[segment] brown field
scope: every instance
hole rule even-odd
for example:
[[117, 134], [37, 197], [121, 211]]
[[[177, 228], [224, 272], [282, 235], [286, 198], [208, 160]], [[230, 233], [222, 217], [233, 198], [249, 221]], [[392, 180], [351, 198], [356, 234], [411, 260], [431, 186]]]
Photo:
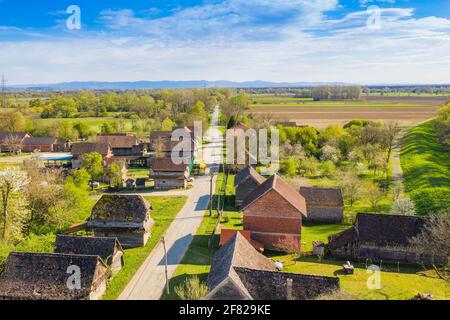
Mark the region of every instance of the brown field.
[[[431, 118], [435, 116], [439, 108], [447, 101], [447, 97], [370, 97], [363, 99], [359, 102], [333, 101], [329, 101], [330, 106], [318, 105], [309, 104], [306, 106], [283, 106], [278, 104], [274, 105], [260, 106], [251, 107], [249, 113], [256, 114], [272, 114], [274, 121], [296, 121], [298, 125], [307, 125], [322, 128], [326, 127], [331, 124], [344, 124], [354, 119], [363, 119], [377, 121], [397, 121], [403, 126], [409, 126]], [[369, 106], [374, 103], [378, 106]]]

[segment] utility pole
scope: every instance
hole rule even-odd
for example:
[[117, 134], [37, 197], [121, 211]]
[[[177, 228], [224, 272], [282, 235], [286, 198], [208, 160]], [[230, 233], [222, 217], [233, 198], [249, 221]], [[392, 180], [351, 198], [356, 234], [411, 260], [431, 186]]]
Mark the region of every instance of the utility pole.
[[[213, 192], [212, 188], [213, 182], [213, 177], [214, 175], [212, 171], [211, 171], [210, 172], [210, 190], [209, 207], [209, 216], [212, 216], [213, 196]], [[210, 171], [211, 169], [210, 167]]]
[[169, 283], [168, 272], [168, 261], [166, 247], [165, 241], [165, 237], [163, 235], [162, 240], [162, 242], [164, 251], [165, 261], [165, 269], [166, 287], [166, 292], [168, 296], [170, 293]]

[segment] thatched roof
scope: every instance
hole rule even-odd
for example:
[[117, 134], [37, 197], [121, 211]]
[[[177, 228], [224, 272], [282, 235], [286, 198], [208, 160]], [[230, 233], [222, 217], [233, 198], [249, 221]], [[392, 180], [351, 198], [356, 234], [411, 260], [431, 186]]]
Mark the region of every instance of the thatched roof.
[[[41, 300], [80, 300], [89, 299], [90, 293], [96, 289], [98, 285], [110, 276], [110, 271], [103, 263], [98, 256], [84, 255], [48, 254], [36, 253], [11, 253], [8, 258], [3, 272], [0, 276], [0, 298], [8, 299]], [[81, 289], [69, 289], [67, 282], [72, 273], [68, 273], [69, 266], [76, 266], [80, 268], [81, 284]]]
[[341, 189], [333, 188], [306, 187], [305, 187], [300, 187], [300, 193], [305, 199], [308, 206], [310, 205], [314, 206], [316, 205], [320, 206], [324, 206], [343, 207], [344, 203], [342, 194]]
[[152, 208], [150, 204], [140, 195], [103, 195], [100, 199], [94, 206], [91, 214], [90, 221], [102, 221], [136, 223], [140, 223], [146, 221], [149, 217], [149, 213]]
[[307, 216], [306, 202], [302, 195], [297, 192], [277, 175], [273, 175], [272, 177], [268, 179], [253, 191], [249, 195], [244, 201], [242, 205], [241, 210], [245, 210], [246, 209], [270, 191], [273, 190], [281, 196], [303, 215]]
[[56, 244], [55, 253], [73, 254], [86, 255], [94, 255], [98, 256], [106, 263], [110, 263], [113, 257], [117, 250], [121, 251], [123, 250], [120, 244], [116, 238], [108, 237], [87, 237], [63, 235], [58, 235], [56, 239]]
[[263, 176], [261, 176], [252, 166], [248, 166], [238, 172], [235, 176], [234, 185], [237, 186], [249, 178], [254, 180], [256, 183], [261, 184], [266, 180]]

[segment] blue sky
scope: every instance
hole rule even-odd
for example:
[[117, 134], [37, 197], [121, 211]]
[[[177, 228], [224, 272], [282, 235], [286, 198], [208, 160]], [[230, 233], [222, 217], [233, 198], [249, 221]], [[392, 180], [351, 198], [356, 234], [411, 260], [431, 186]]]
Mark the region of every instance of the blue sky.
[[[50, 83], [66, 81], [204, 80], [228, 80], [241, 81], [256, 80], [279, 81], [335, 81], [366, 84], [385, 83], [450, 83], [450, 0], [203, 0], [157, 0], [42, 0], [38, 1], [20, 0], [0, 0], [0, 73], [4, 73], [11, 84], [35, 83]], [[77, 5], [81, 11], [81, 30], [68, 30], [66, 22], [70, 15], [65, 12], [70, 5]]]

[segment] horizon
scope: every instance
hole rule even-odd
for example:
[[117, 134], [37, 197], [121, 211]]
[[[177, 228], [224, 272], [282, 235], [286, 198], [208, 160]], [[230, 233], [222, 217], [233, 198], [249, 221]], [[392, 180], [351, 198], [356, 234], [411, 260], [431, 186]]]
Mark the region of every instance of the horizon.
[[131, 2], [116, 0], [103, 4], [98, 1], [43, 1], [31, 4], [22, 0], [1, 0], [0, 5], [0, 73], [5, 74], [8, 85], [51, 84], [71, 82], [203, 81], [225, 81], [238, 82], [261, 81], [278, 83], [282, 82], [329, 83], [338, 82], [363, 85], [429, 85], [450, 82], [450, 1], [398, 0], [303, 0], [278, 1], [258, 0], [172, 0], [162, 3], [155, 0]]

